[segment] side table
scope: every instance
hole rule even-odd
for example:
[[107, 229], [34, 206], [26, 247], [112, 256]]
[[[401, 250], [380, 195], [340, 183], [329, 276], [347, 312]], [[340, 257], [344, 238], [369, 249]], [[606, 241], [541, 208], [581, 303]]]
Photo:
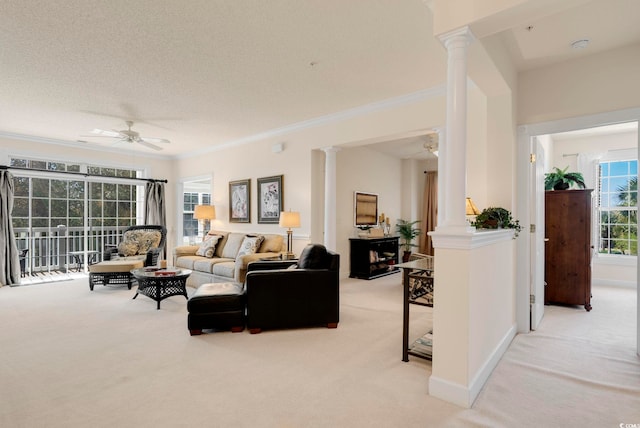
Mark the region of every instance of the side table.
[[166, 298], [178, 295], [183, 295], [188, 301], [188, 296], [186, 290], [186, 281], [192, 271], [187, 269], [169, 268], [164, 269], [156, 268], [142, 268], [132, 270], [131, 272], [138, 282], [138, 289], [133, 299], [142, 294], [156, 301], [158, 311], [160, 308], [160, 302]]
[[[69, 254], [73, 263], [76, 265], [76, 272], [80, 272], [83, 268], [84, 262], [84, 257], [85, 251], [70, 251]], [[93, 250], [86, 251], [87, 257], [87, 265], [91, 265], [95, 263], [97, 256], [100, 252]]]
[[423, 303], [419, 301], [421, 296], [414, 292], [418, 290], [411, 290], [411, 277], [414, 271], [419, 271], [427, 275], [425, 279], [429, 279], [431, 287], [433, 286], [433, 259], [420, 259], [396, 265], [403, 270], [403, 304], [402, 361], [406, 362], [409, 361], [409, 355], [431, 360], [433, 351], [432, 336], [432, 331], [428, 332], [411, 345], [409, 343], [409, 310], [410, 304], [433, 307], [432, 302], [428, 301]]

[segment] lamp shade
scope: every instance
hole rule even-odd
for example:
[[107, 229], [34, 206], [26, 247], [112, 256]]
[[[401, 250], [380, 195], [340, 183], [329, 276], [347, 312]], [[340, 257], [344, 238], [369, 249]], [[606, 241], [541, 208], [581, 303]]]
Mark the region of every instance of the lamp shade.
[[473, 202], [470, 197], [466, 197], [466, 215], [474, 216], [480, 214], [480, 212], [476, 206]]
[[284, 211], [280, 213], [279, 226], [285, 228], [296, 228], [300, 227], [300, 212]]
[[212, 220], [216, 218], [215, 207], [208, 205], [196, 205], [194, 209], [194, 216], [193, 214], [194, 219], [203, 220]]

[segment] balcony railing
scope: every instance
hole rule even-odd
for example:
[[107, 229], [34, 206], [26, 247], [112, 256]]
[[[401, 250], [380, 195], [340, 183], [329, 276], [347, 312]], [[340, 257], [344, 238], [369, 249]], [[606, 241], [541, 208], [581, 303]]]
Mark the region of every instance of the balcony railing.
[[[28, 249], [25, 259], [25, 273], [29, 275], [44, 272], [61, 271], [65, 272], [77, 262], [70, 256], [70, 252], [85, 251], [85, 229], [81, 227], [73, 227], [59, 226], [55, 228], [40, 227], [26, 228], [13, 228], [18, 250]], [[97, 251], [96, 263], [101, 261], [105, 246], [118, 244], [121, 240], [123, 232], [128, 226], [116, 226], [88, 230], [86, 251]]]

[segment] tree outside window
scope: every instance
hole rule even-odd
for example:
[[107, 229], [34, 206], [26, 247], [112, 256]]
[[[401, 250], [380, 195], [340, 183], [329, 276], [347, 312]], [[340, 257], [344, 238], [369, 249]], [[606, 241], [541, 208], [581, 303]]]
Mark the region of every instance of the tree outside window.
[[627, 256], [637, 256], [637, 200], [638, 160], [625, 160], [623, 161], [611, 161], [601, 162], [599, 166], [599, 181], [598, 198], [599, 220], [599, 238], [598, 253], [605, 254]]

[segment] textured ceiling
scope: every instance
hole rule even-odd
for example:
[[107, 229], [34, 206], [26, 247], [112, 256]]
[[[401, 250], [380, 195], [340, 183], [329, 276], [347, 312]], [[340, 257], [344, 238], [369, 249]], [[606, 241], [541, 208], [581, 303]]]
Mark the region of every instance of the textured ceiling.
[[[109, 139], [85, 137], [93, 128], [126, 130], [125, 120], [134, 120], [134, 129], [144, 137], [171, 139], [160, 154], [170, 156], [236, 142], [293, 124], [442, 85], [446, 75], [446, 55], [443, 46], [432, 36], [430, 12], [422, 0], [235, 0], [117, 0], [108, 2], [93, 0], [1, 0], [0, 7], [0, 135], [28, 135], [40, 140], [69, 142], [87, 147], [112, 147]], [[520, 70], [639, 41], [640, 0], [597, 0], [554, 16], [536, 20], [530, 32], [519, 25], [501, 34]], [[567, 40], [577, 36], [593, 38], [590, 48], [578, 54], [567, 49]], [[157, 153], [134, 143], [126, 149]]]

